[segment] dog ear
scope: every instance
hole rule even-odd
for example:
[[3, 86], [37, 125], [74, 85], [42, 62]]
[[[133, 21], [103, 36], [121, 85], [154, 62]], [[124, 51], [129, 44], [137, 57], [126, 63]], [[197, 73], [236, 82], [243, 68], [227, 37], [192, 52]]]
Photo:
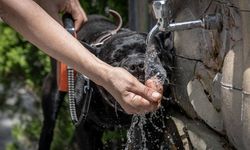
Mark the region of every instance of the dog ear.
[[80, 42], [81, 44], [93, 54], [96, 56], [98, 56], [99, 52], [100, 52], [100, 48], [93, 46], [92, 46], [85, 42], [81, 41]]
[[169, 57], [167, 58], [171, 60], [172, 60], [173, 55], [175, 55], [174, 52], [174, 37], [172, 32], [160, 32], [155, 35], [154, 39], [159, 49], [159, 54], [162, 55]]
[[142, 33], [138, 33], [141, 35], [146, 38], [147, 38], [148, 33], [144, 32], [140, 32]]
[[174, 66], [175, 54], [174, 41], [174, 37], [172, 32], [160, 32], [156, 34], [154, 38], [158, 51], [159, 51], [158, 56], [160, 59], [163, 65], [163, 66], [166, 70], [168, 74], [170, 74], [171, 74], [173, 66]]
[[155, 35], [155, 39], [157, 42], [157, 43], [161, 49], [166, 51], [170, 50], [174, 48], [174, 40], [173, 33], [171, 32], [160, 32]]

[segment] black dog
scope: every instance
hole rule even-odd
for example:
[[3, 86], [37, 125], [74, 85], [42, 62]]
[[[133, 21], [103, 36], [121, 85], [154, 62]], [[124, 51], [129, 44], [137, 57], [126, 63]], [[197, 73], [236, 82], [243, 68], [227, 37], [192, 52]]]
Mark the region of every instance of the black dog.
[[[102, 135], [105, 130], [112, 130], [118, 127], [128, 129], [131, 124], [132, 115], [126, 114], [116, 102], [111, 95], [106, 92], [102, 87], [92, 84], [93, 94], [90, 107], [86, 121], [76, 128], [76, 139], [81, 149], [87, 150], [104, 149], [101, 140]], [[146, 34], [142, 34], [126, 29], [121, 29], [118, 33], [114, 35], [98, 48], [92, 48], [91, 52], [105, 62], [113, 66], [117, 66], [125, 68], [127, 70], [142, 82], [144, 82], [144, 63], [146, 47]], [[132, 142], [127, 142], [126, 149], [141, 149], [145, 146], [149, 149], [183, 149], [181, 140], [173, 121], [168, 116], [167, 108], [170, 101], [163, 100], [161, 109], [154, 113], [147, 114], [144, 120], [143, 130], [145, 131], [144, 139], [141, 138], [142, 131], [139, 128], [140, 116], [132, 118], [138, 120], [133, 122], [134, 128], [129, 132], [133, 133]], [[39, 148], [42, 149], [49, 149], [51, 142], [52, 142], [53, 132], [58, 111], [66, 93], [60, 92], [57, 90], [56, 83], [56, 69], [52, 68], [53, 72], [45, 79], [43, 99], [44, 124], [40, 139]], [[78, 34], [79, 40], [89, 44], [93, 43], [101, 36], [111, 30], [114, 30], [116, 27], [113, 23], [104, 17], [100, 16], [90, 16], [88, 21], [81, 29]], [[173, 64], [173, 46], [169, 43], [163, 42], [167, 39], [171, 38], [171, 34], [159, 34], [155, 39], [159, 56], [170, 80], [171, 76], [171, 68]], [[85, 80], [81, 74], [77, 74], [76, 85], [76, 99], [78, 116], [81, 111], [81, 107], [84, 102], [84, 86]], [[164, 96], [168, 98], [171, 92], [168, 84], [164, 85]], [[53, 62], [51, 66], [55, 66], [55, 62]]]

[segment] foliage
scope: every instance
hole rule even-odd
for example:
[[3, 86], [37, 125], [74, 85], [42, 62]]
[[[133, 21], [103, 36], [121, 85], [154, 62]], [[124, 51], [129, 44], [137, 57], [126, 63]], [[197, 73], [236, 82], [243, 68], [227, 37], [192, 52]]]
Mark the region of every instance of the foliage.
[[105, 12], [106, 8], [114, 9], [114, 10], [118, 11], [121, 15], [123, 19], [125, 24], [127, 23], [128, 19], [128, 0], [81, 0], [82, 7], [83, 7], [87, 14], [106, 14]]
[[112, 148], [117, 147], [114, 149], [122, 149], [126, 148], [123, 146], [126, 144], [127, 138], [126, 139], [127, 131], [124, 129], [116, 129], [113, 131], [107, 131], [109, 130], [104, 131], [102, 138], [102, 143], [104, 144], [104, 148], [106, 149], [110, 149], [112, 146]]
[[35, 47], [33, 46], [12, 29], [5, 24], [1, 23], [0, 26], [0, 62], [0, 82], [9, 82], [16, 79], [21, 80], [25, 80], [27, 84], [31, 85], [32, 86], [39, 86], [42, 84], [42, 80], [47, 73], [49, 72], [50, 68], [49, 58], [41, 51], [40, 51]]
[[21, 124], [17, 124], [13, 127], [12, 132], [12, 136], [13, 140], [12, 143], [8, 143], [6, 147], [6, 150], [24, 150], [29, 149], [31, 150], [36, 149], [37, 145], [38, 144], [36, 144], [39, 139], [39, 137], [41, 129], [41, 120], [37, 119], [39, 118], [35, 118], [31, 120], [27, 120]]

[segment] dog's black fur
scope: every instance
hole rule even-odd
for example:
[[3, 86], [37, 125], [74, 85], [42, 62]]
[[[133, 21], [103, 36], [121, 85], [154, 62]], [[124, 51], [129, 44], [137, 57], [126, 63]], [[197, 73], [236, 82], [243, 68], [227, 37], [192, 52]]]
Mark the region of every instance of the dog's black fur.
[[[86, 122], [82, 123], [76, 130], [76, 138], [79, 145], [82, 149], [87, 150], [103, 149], [103, 145], [101, 141], [102, 133], [106, 130], [112, 130], [118, 127], [128, 129], [131, 124], [131, 115], [126, 114], [110, 95], [102, 88], [96, 85], [92, 86], [94, 90], [90, 108]], [[99, 48], [92, 48], [91, 52], [108, 64], [125, 68], [142, 82], [144, 82], [144, 63], [146, 47], [146, 34], [142, 34], [126, 29], [121, 29], [118, 34], [114, 35]], [[168, 116], [167, 108], [169, 101], [163, 101], [162, 103], [163, 107], [155, 113], [146, 114], [146, 123], [143, 127], [145, 132], [146, 144], [147, 148], [153, 150], [162, 148], [169, 149], [183, 149], [181, 141], [176, 128], [172, 120]], [[39, 149], [48, 150], [52, 141], [53, 131], [58, 111], [66, 93], [60, 92], [57, 90], [56, 83], [56, 69], [52, 67], [53, 71], [45, 80], [43, 94], [43, 102], [44, 122], [39, 145]], [[90, 16], [88, 21], [81, 29], [78, 34], [79, 40], [90, 44], [96, 41], [96, 39], [108, 31], [117, 28], [113, 23], [104, 17], [100, 16]], [[159, 55], [163, 65], [167, 72], [168, 78], [171, 78], [171, 68], [173, 64], [173, 47], [170, 42], [166, 44], [165, 39], [170, 38], [171, 34], [159, 34], [155, 39]], [[76, 85], [76, 97], [78, 112], [79, 114], [83, 101], [83, 85], [85, 81], [81, 74], [77, 74]], [[135, 127], [135, 142], [127, 144], [127, 149], [140, 149], [142, 145], [140, 145], [140, 133]], [[171, 93], [169, 86], [165, 84], [164, 89], [164, 97], [170, 97], [169, 93]], [[55, 66], [54, 60], [51, 66]]]

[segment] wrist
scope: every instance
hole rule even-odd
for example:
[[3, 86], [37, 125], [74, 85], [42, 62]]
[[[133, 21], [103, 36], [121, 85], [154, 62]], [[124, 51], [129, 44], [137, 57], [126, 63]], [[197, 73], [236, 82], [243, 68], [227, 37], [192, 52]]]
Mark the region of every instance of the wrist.
[[110, 79], [109, 77], [111, 73], [114, 68], [114, 67], [107, 64], [101, 63], [98, 66], [97, 71], [98, 69], [97, 77], [95, 83], [101, 86], [105, 87], [110, 84]]

